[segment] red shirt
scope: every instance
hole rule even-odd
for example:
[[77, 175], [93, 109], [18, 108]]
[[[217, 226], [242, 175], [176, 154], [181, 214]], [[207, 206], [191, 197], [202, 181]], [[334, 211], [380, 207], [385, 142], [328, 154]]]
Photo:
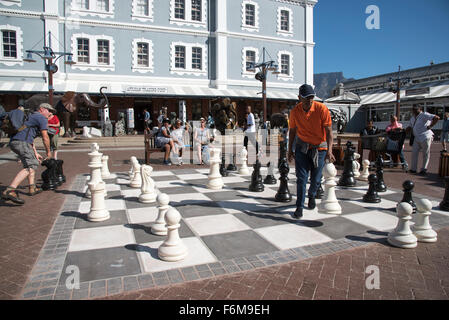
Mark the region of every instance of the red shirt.
[[[60, 122], [57, 116], [56, 115], [52, 115], [54, 116], [48, 120], [48, 124], [56, 125], [57, 124]], [[51, 127], [57, 130], [56, 131], [55, 135], [59, 134], [59, 132], [60, 128], [58, 127]]]

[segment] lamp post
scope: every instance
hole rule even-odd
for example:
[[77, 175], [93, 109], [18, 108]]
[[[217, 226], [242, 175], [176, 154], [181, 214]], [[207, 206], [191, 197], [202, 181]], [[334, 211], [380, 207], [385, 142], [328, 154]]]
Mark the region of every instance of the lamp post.
[[266, 50], [263, 46], [263, 58], [262, 62], [258, 63], [252, 63], [249, 70], [254, 71], [256, 67], [261, 70], [255, 75], [256, 79], [262, 82], [262, 88], [263, 110], [263, 120], [265, 126], [267, 117], [267, 103], [266, 88], [266, 84], [267, 72], [271, 70], [273, 74], [278, 74], [280, 73], [277, 65], [274, 60], [265, 61], [265, 56]]
[[63, 52], [54, 52], [51, 47], [51, 31], [48, 32], [48, 45], [47, 47], [45, 21], [44, 19], [44, 43], [43, 50], [26, 50], [27, 56], [23, 61], [28, 62], [37, 62], [33, 58], [33, 54], [37, 55], [44, 60], [45, 69], [48, 73], [48, 81], [49, 103], [51, 105], [53, 105], [53, 95], [54, 91], [53, 82], [53, 74], [57, 72], [59, 67], [55, 64], [58, 59], [64, 56], [67, 56], [67, 61], [66, 59], [65, 64], [70, 65], [74, 65], [75, 63], [72, 58], [74, 54]]
[[401, 67], [399, 65], [398, 70], [398, 74], [396, 79], [390, 78], [389, 81], [389, 87], [390, 85], [389, 91], [395, 93], [396, 93], [396, 116], [399, 121], [400, 119], [400, 94], [401, 86], [407, 84], [410, 80], [410, 78], [401, 78], [400, 75], [400, 69]]

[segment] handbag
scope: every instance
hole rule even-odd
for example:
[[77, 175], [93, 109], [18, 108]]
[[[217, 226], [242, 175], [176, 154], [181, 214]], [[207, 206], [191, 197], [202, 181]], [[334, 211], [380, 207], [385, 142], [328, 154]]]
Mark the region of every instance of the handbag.
[[395, 141], [391, 139], [387, 138], [387, 142], [386, 149], [387, 152], [391, 152], [395, 153], [400, 151], [399, 148], [399, 141]]
[[374, 150], [379, 152], [384, 151], [385, 151], [387, 146], [387, 142], [385, 137], [378, 137], [374, 144]]
[[53, 135], [55, 135], [57, 131], [57, 129], [50, 127], [49, 127], [47, 131], [48, 131], [48, 134]]

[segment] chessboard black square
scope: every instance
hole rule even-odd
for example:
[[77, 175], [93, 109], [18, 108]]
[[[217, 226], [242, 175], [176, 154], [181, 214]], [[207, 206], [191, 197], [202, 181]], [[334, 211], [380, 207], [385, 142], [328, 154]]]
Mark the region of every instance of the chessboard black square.
[[[191, 186], [187, 185], [183, 185], [179, 183], [178, 186], [174, 187], [168, 187], [158, 188], [158, 189], [161, 193], [165, 193], [169, 195], [172, 194], [181, 194], [198, 193], [198, 191]], [[176, 185], [176, 183], [172, 185]]]
[[237, 191], [229, 190], [231, 191], [224, 190], [220, 190], [220, 192], [208, 192], [203, 194], [205, 195], [213, 201], [222, 201], [243, 199], [247, 197], [246, 196]]
[[239, 213], [236, 213], [233, 215], [253, 229], [273, 226], [285, 224], [290, 223], [296, 223], [296, 220], [292, 218], [290, 214], [286, 213], [280, 213], [274, 209], [267, 209], [267, 210], [259, 212], [248, 211], [244, 211]]
[[136, 251], [123, 247], [115, 247], [113, 248], [107, 248], [83, 251], [69, 252], [67, 254], [63, 269], [59, 282], [60, 285], [65, 285], [66, 280], [72, 273], [66, 274], [67, 267], [73, 265], [79, 268], [80, 282], [93, 281], [91, 280], [105, 279], [123, 276], [133, 275], [141, 273], [140, 267]]
[[178, 180], [178, 178], [174, 175], [166, 175], [164, 176], [152, 176], [150, 177], [154, 180], [153, 181], [157, 182], [162, 181], [171, 181]]
[[122, 225], [128, 222], [127, 216], [125, 210], [115, 210], [113, 211], [109, 211], [111, 217], [107, 220], [98, 222], [92, 222], [87, 219], [88, 214], [84, 214], [77, 212], [75, 217], [76, 217], [74, 228], [75, 229], [95, 228], [100, 227], [118, 225]]
[[[147, 223], [131, 224], [127, 224], [124, 226], [133, 229], [134, 235], [137, 243], [141, 244], [143, 243], [147, 243], [166, 240], [167, 236], [161, 236], [155, 235], [151, 233], [151, 228], [152, 222]], [[194, 235], [190, 228], [186, 224], [182, 219], [180, 223], [180, 227], [178, 230], [181, 238], [193, 237]]]
[[224, 214], [228, 213], [216, 203], [212, 202], [204, 202], [200, 203], [191, 205], [182, 205], [177, 207], [177, 209], [180, 213], [183, 218], [188, 218], [200, 216], [206, 216]]
[[186, 183], [188, 183], [188, 185], [198, 187], [206, 187], [209, 181], [209, 180], [206, 175], [204, 179], [193, 179], [185, 180]]
[[153, 207], [157, 206], [157, 201], [156, 201], [149, 203], [143, 203], [139, 201], [138, 197], [126, 197], [125, 200], [125, 205], [127, 209], [133, 209], [149, 207]]
[[[335, 240], [338, 239], [343, 238], [348, 235], [358, 235], [363, 233], [370, 229], [370, 228], [352, 221], [343, 217], [334, 217], [330, 218], [319, 220], [320, 223], [313, 226], [315, 230]], [[299, 223], [309, 227], [312, 226], [300, 220]]]
[[253, 230], [247, 230], [243, 231], [205, 236], [202, 237], [202, 239], [216, 257], [220, 260], [232, 259], [234, 258], [250, 256], [268, 252], [276, 251], [279, 249], [264, 239]]

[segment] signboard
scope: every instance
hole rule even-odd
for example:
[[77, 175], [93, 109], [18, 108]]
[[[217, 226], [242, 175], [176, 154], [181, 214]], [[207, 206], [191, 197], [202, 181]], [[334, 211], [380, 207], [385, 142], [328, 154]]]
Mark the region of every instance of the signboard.
[[430, 92], [430, 88], [428, 87], [423, 87], [425, 88], [420, 88], [410, 89], [406, 90], [406, 96], [419, 95], [425, 94], [429, 94]]
[[139, 86], [124, 86], [122, 90], [126, 93], [143, 94], [167, 94], [168, 92], [168, 88], [166, 87], [159, 87]]
[[179, 103], [179, 119], [185, 123], [186, 121], [186, 101], [184, 100], [180, 100]]
[[134, 109], [132, 108], [127, 108], [127, 113], [126, 111], [127, 117], [127, 127], [130, 129], [135, 127], [134, 120]]

